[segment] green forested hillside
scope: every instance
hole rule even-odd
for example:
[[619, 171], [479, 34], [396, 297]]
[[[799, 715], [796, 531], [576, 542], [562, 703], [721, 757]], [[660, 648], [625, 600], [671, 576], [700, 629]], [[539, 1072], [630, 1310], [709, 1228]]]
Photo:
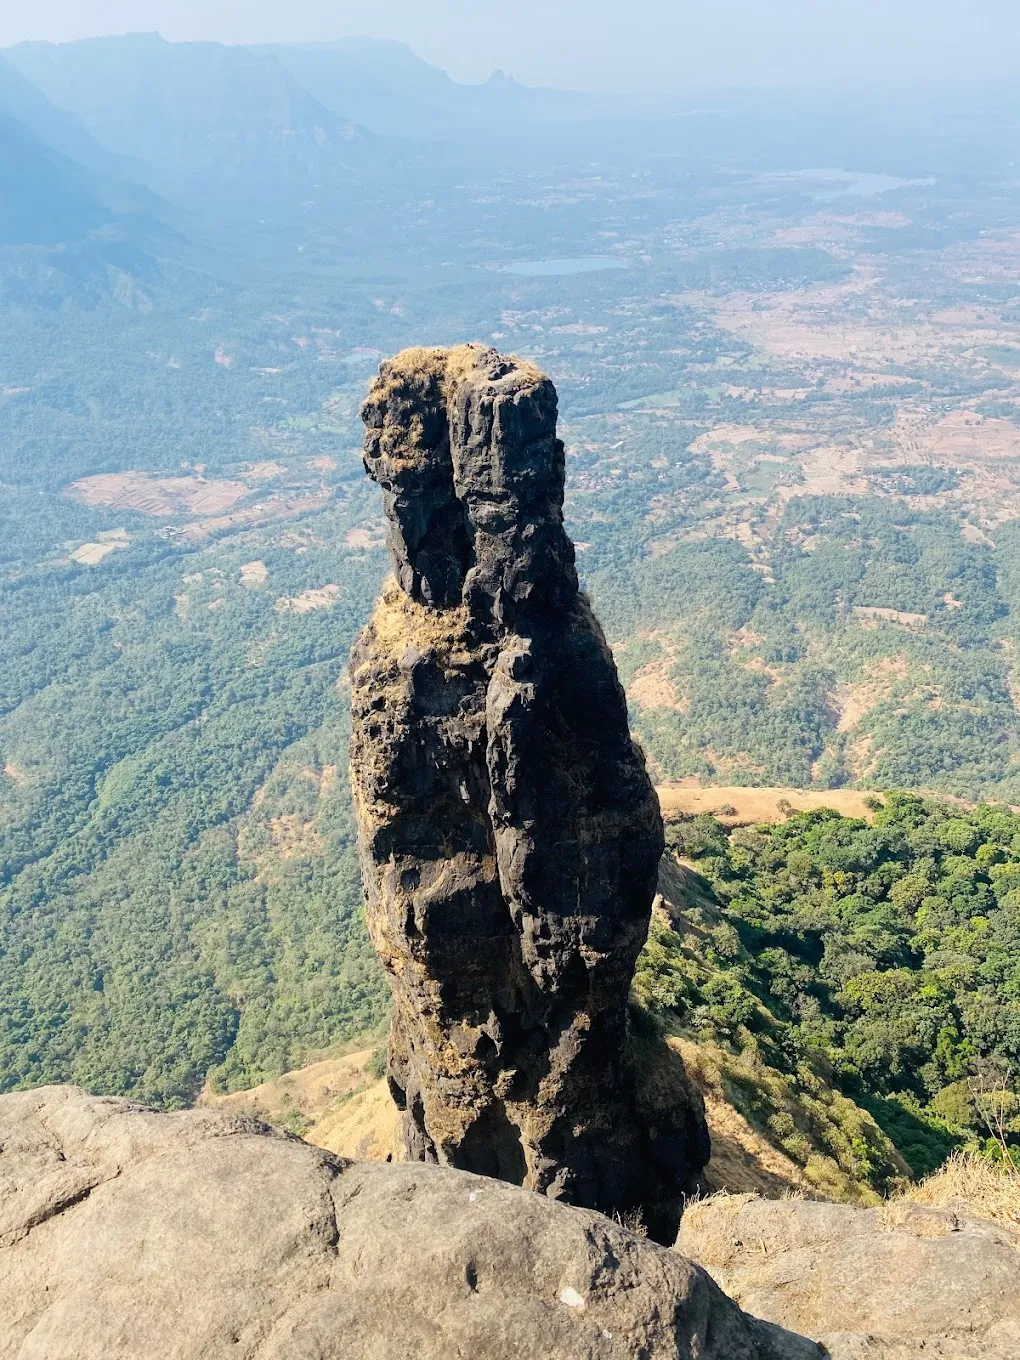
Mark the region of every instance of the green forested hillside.
[[[688, 912], [674, 927], [659, 919], [639, 966], [638, 991], [673, 1026], [707, 1037], [786, 1076], [804, 1091], [834, 1085], [870, 1114], [917, 1174], [937, 1167], [954, 1144], [971, 1143], [1000, 1156], [1004, 1141], [1020, 1146], [1020, 815], [993, 804], [970, 810], [897, 792], [877, 801], [873, 825], [826, 810], [791, 814], [783, 823], [727, 830], [708, 815], [678, 820], [669, 827], [669, 846], [695, 871], [688, 881]], [[770, 1106], [764, 1084], [744, 1092], [748, 1107], [790, 1157], [804, 1163], [818, 1141], [819, 1128], [799, 1127]], [[874, 1143], [837, 1140], [833, 1152], [846, 1173], [882, 1186], [890, 1173]]]
[[[344, 763], [347, 706], [338, 686], [351, 640], [379, 576], [376, 559], [294, 534], [294, 548], [264, 552], [265, 581], [243, 585], [240, 572], [255, 546], [235, 543], [184, 556], [157, 542], [120, 550], [95, 568], [65, 562], [24, 574], [5, 620], [4, 718], [0, 720], [0, 756], [4, 769], [0, 814], [0, 998], [0, 1068], [4, 1085], [71, 1079], [93, 1089], [131, 1090], [148, 1099], [175, 1104], [188, 1099], [230, 1052], [222, 1079], [243, 1082], [297, 1062], [309, 1052], [373, 1026], [380, 1016], [381, 989], [358, 916], [360, 888], [352, 851]], [[301, 615], [278, 604], [338, 578], [344, 589], [326, 610]]]
[[714, 776], [727, 783], [940, 788], [975, 800], [993, 792], [1008, 801], [1020, 801], [1020, 729], [1009, 686], [1020, 615], [1020, 541], [1012, 524], [997, 532], [995, 544], [968, 542], [960, 535], [959, 522], [944, 514], [920, 511], [901, 499], [802, 497], [792, 501], [776, 531], [767, 576], [745, 548], [726, 540], [682, 543], [665, 553], [621, 564], [618, 546], [605, 566], [595, 562], [589, 579], [612, 637], [623, 642], [619, 656], [626, 678], [657, 663], [676, 693], [672, 703], [635, 711], [637, 726], [664, 777]]
[[[5, 79], [7, 109], [50, 149], [32, 165], [61, 172], [35, 199], [7, 195], [0, 252], [0, 1089], [58, 1079], [172, 1104], [190, 1101], [206, 1079], [239, 1088], [376, 1027], [386, 995], [361, 924], [346, 791], [344, 659], [386, 570], [377, 496], [360, 469], [358, 402], [380, 358], [407, 345], [482, 339], [537, 360], [557, 382], [567, 454], [567, 518], [582, 576], [609, 634], [658, 781], [923, 788], [1020, 804], [1017, 651], [1020, 610], [1020, 306], [1016, 298], [1014, 137], [992, 121], [965, 153], [945, 129], [905, 137], [802, 118], [774, 110], [555, 130], [520, 87], [446, 88], [440, 123], [470, 107], [521, 109], [494, 139], [491, 117], [457, 146], [360, 136], [302, 94], [298, 65], [335, 68], [334, 54], [304, 54], [284, 79], [276, 56], [140, 39], [34, 56], [90, 67], [50, 90], [61, 109]], [[803, 949], [771, 944], [818, 980], [788, 1015], [747, 949], [711, 963], [757, 995], [790, 1054], [822, 1025], [826, 1059], [850, 1083], [857, 1023], [823, 954], [832, 921]], [[940, 1088], [903, 1087], [861, 1066], [873, 1097], [907, 1110], [927, 1147]], [[799, 169], [831, 163], [837, 145], [854, 166], [894, 157], [908, 180]], [[924, 952], [910, 923], [903, 950], [860, 964], [863, 973], [914, 970]], [[744, 879], [749, 922], [774, 890], [764, 866]], [[365, 59], [363, 98], [379, 88], [378, 51], [349, 48], [346, 67]], [[8, 139], [8, 177], [24, 190], [24, 140]], [[986, 959], [953, 996], [987, 995]], [[737, 869], [710, 871], [721, 906]], [[895, 1171], [869, 1143], [874, 1184]], [[128, 165], [94, 136], [151, 159]], [[179, 114], [164, 90], [203, 95]], [[880, 851], [892, 865], [913, 865], [910, 848]], [[620, 268], [570, 273], [592, 255]], [[80, 95], [92, 135], [67, 111]], [[136, 175], [174, 200], [128, 187]], [[91, 79], [109, 58], [119, 81]]]

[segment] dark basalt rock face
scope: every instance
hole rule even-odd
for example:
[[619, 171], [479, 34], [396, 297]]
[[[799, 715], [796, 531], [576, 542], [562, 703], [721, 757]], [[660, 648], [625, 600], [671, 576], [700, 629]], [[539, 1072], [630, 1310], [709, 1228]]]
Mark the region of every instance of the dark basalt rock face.
[[406, 1156], [513, 1181], [579, 1205], [622, 1214], [639, 1209], [653, 1237], [672, 1241], [683, 1197], [710, 1155], [703, 1109], [672, 1049], [629, 1018], [628, 989], [647, 931], [664, 836], [656, 796], [628, 727], [625, 700], [605, 638], [578, 586], [573, 548], [562, 526], [564, 450], [556, 435], [557, 399], [552, 383], [531, 366], [477, 345], [453, 350], [411, 350], [384, 364], [363, 408], [366, 469], [383, 490], [395, 576], [352, 653], [352, 778], [371, 937], [390, 977], [394, 1003], [388, 1082], [401, 1111]]

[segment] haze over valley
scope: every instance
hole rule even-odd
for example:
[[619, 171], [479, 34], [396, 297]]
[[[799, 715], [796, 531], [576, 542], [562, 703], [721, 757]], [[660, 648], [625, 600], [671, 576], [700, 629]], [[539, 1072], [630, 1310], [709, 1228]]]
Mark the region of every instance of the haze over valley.
[[[478, 340], [536, 363], [556, 384], [566, 456], [566, 518], [582, 582], [605, 629], [664, 810], [681, 886], [664, 892], [636, 981], [641, 1004], [701, 1051], [710, 1110], [737, 1109], [746, 1159], [772, 1168], [764, 1184], [868, 1200], [989, 1136], [975, 1082], [1001, 1073], [1015, 1113], [1020, 1003], [1014, 959], [1020, 780], [1020, 199], [1015, 81], [823, 90], [769, 88], [602, 94], [525, 84], [502, 72], [463, 84], [393, 40], [267, 43], [171, 42], [153, 33], [7, 46], [0, 61], [0, 1090], [65, 1082], [172, 1107], [229, 1099], [267, 1082], [275, 1120], [304, 1133], [358, 1094], [380, 1100], [371, 1058], [389, 1007], [364, 924], [347, 772], [349, 651], [390, 569], [379, 491], [363, 474], [360, 405], [382, 359], [405, 348]], [[341, 1064], [314, 1101], [286, 1104], [273, 1082], [315, 1060]]]

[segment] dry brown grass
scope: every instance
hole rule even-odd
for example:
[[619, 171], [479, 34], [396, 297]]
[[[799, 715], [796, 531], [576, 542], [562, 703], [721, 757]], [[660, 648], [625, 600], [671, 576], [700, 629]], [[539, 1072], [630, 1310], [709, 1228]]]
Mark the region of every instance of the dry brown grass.
[[120, 548], [125, 548], [129, 546], [127, 539], [119, 541], [99, 542], [90, 542], [83, 544], [70, 554], [70, 558], [81, 565], [92, 566], [99, 565], [106, 556]]
[[891, 623], [915, 630], [923, 628], [927, 622], [927, 615], [896, 610], [891, 608], [871, 606], [853, 606], [853, 613], [862, 625], [876, 625], [880, 623]]
[[418, 381], [440, 375], [445, 365], [447, 351], [439, 347], [414, 346], [402, 350], [385, 364], [386, 376], [384, 380], [397, 381]]
[[447, 352], [445, 358], [445, 383], [448, 387], [470, 377], [480, 356], [486, 352], [486, 346], [475, 342], [456, 346]]
[[907, 1200], [937, 1207], [953, 1209], [1000, 1224], [1020, 1234], [1020, 1173], [990, 1161], [972, 1152], [958, 1151], [941, 1168], [905, 1194]]
[[[479, 358], [488, 352], [489, 347], [479, 342], [474, 342], [455, 347], [449, 351], [446, 357], [445, 380], [447, 387], [471, 377]], [[520, 380], [525, 384], [542, 382], [546, 376], [535, 364], [514, 354], [506, 356], [513, 365]]]
[[335, 583], [329, 583], [321, 587], [308, 589], [293, 597], [282, 597], [276, 601], [274, 607], [277, 612], [284, 613], [305, 614], [319, 610], [331, 609], [341, 595], [341, 587]]
[[[410, 385], [416, 388], [424, 388], [438, 377], [445, 390], [471, 378], [480, 358], [488, 352], [489, 347], [482, 342], [471, 342], [448, 349], [425, 347], [411, 347], [400, 352], [384, 364], [372, 392], [374, 396], [385, 395], [398, 385]], [[506, 356], [514, 366], [518, 376], [525, 384], [543, 381], [546, 376], [535, 364], [516, 355]]]
[[269, 575], [268, 570], [264, 562], [260, 560], [255, 560], [242, 565], [240, 569], [240, 581], [243, 586], [257, 587], [266, 583]]
[[385, 531], [374, 525], [373, 528], [357, 527], [347, 532], [343, 541], [345, 546], [351, 548], [369, 550], [385, 545]]
[[893, 696], [898, 683], [907, 679], [909, 672], [909, 663], [903, 655], [883, 658], [863, 666], [859, 680], [839, 685], [830, 697], [833, 707], [838, 714], [837, 731], [844, 732], [853, 731], [873, 709]]
[[286, 474], [286, 469], [275, 461], [263, 461], [252, 464], [246, 475], [251, 479], [257, 481], [273, 480]]
[[196, 1104], [230, 1113], [248, 1114], [298, 1133], [307, 1141], [334, 1153], [359, 1160], [381, 1160], [401, 1154], [395, 1143], [399, 1116], [384, 1079], [377, 1079], [372, 1072], [374, 1050], [366, 1048], [337, 1057], [320, 1060], [271, 1080], [249, 1090], [219, 1095], [206, 1088]]
[[714, 786], [706, 788], [665, 785], [659, 785], [657, 791], [663, 815], [711, 813], [728, 825], [783, 821], [788, 808], [796, 811], [831, 808], [846, 816], [871, 819], [875, 813], [867, 805], [865, 800], [875, 796], [867, 791], [842, 789], [821, 791], [771, 787]]

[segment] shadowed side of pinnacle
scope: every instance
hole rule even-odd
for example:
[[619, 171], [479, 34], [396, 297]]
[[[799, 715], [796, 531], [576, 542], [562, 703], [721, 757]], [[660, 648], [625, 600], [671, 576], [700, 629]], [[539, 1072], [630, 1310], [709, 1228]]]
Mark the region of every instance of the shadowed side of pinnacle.
[[556, 389], [535, 367], [478, 345], [451, 350], [411, 350], [384, 364], [365, 404], [366, 468], [383, 490], [395, 576], [352, 653], [352, 772], [369, 927], [395, 997], [389, 1073], [408, 1155], [506, 1179], [606, 1212], [639, 1211], [663, 1241], [675, 1231], [681, 1201], [709, 1156], [703, 1112], [674, 1054], [628, 1019], [628, 989], [648, 925], [664, 834], [655, 793], [627, 723], [626, 702], [605, 637], [578, 587], [573, 548], [563, 528], [564, 452], [556, 433]]

